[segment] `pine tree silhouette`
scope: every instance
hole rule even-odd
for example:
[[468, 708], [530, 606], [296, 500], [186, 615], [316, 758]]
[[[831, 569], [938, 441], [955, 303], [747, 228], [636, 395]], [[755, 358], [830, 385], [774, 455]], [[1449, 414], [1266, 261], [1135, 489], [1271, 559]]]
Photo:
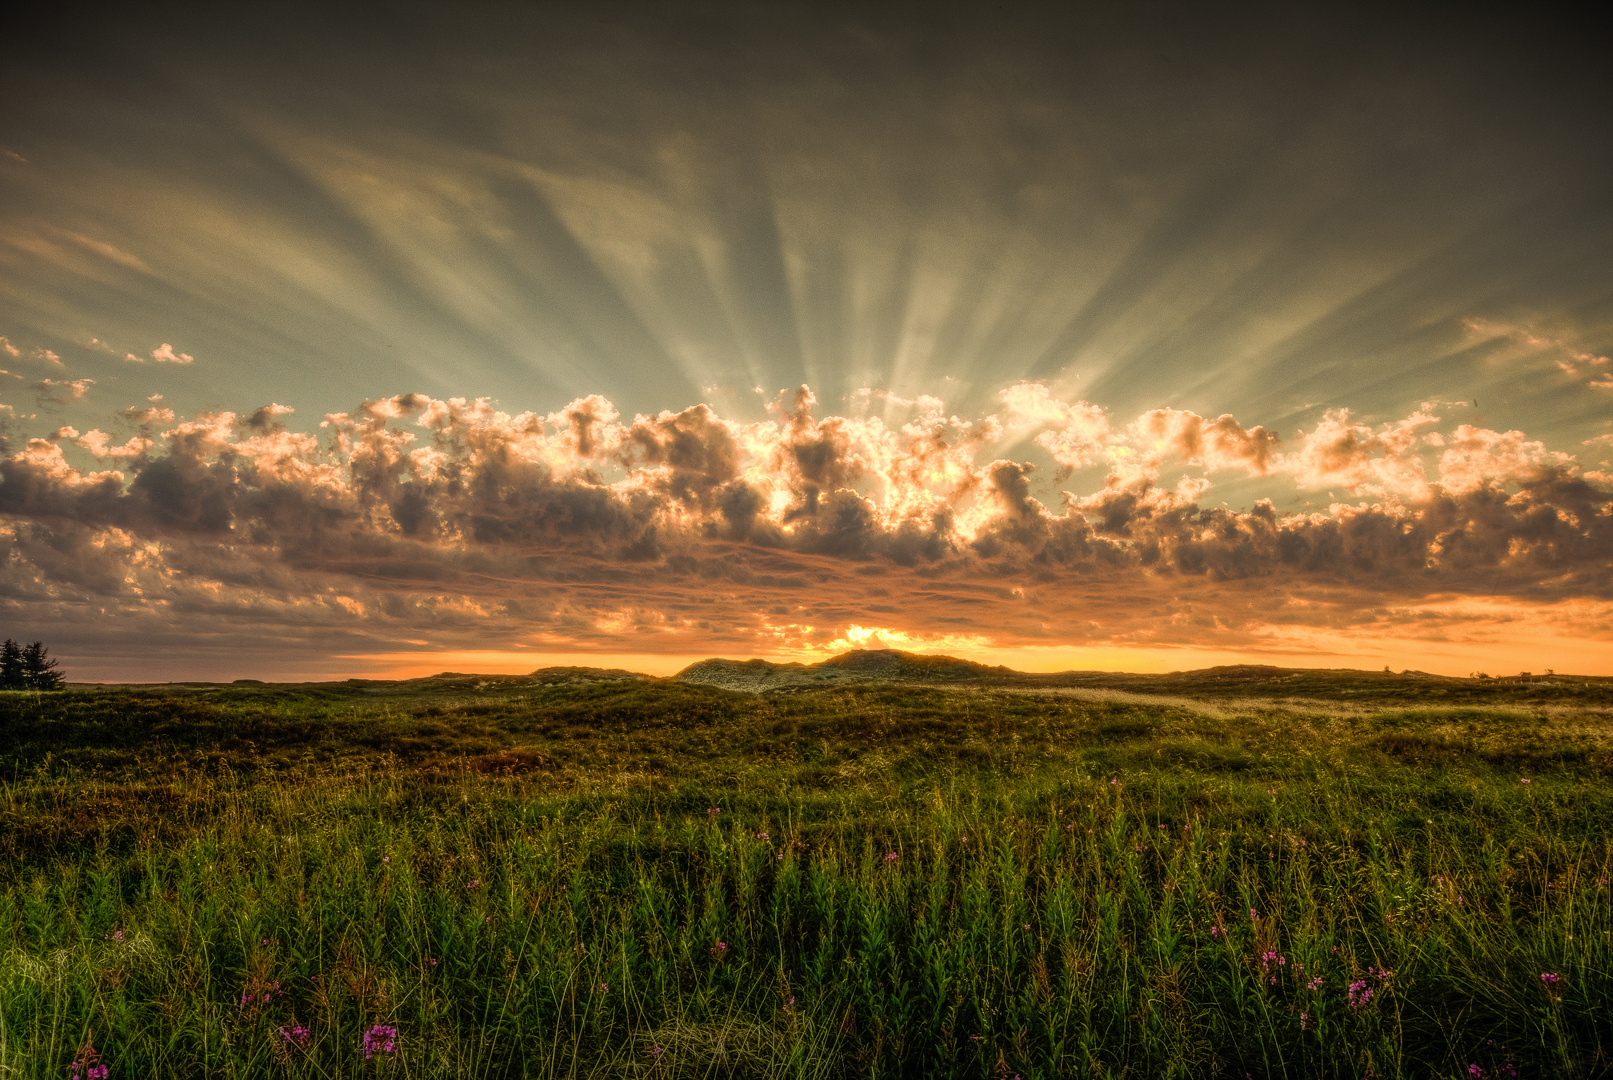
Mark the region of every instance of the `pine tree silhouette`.
[[18, 690], [27, 688], [26, 669], [21, 648], [14, 639], [7, 639], [0, 648], [0, 689]]
[[48, 691], [61, 689], [64, 681], [63, 675], [56, 670], [59, 662], [48, 657], [48, 651], [41, 642], [37, 641], [22, 650], [22, 657], [26, 687], [33, 690]]

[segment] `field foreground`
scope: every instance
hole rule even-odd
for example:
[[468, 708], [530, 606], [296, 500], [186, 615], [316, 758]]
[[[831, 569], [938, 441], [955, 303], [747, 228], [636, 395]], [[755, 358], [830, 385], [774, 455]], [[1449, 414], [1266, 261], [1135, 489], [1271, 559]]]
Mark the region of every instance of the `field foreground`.
[[77, 688], [58, 695], [0, 695], [0, 1078], [123, 1077], [1073, 1077], [1588, 1077], [1613, 1075], [1613, 786], [1613, 685], [1606, 681], [1514, 683], [1247, 669], [1179, 676], [1013, 679], [990, 672], [898, 681], [766, 677], [768, 693], [567, 668], [518, 677], [449, 676], [398, 683]]

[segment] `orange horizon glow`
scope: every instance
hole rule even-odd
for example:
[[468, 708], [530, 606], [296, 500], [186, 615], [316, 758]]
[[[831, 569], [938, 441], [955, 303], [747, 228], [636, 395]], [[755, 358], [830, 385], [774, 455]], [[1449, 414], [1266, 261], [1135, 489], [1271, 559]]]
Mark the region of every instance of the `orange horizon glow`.
[[[911, 643], [872, 642], [833, 650], [782, 650], [724, 657], [735, 660], [763, 659], [775, 663], [816, 663], [854, 648], [892, 647], [922, 655], [944, 655], [1027, 673], [1087, 672], [1161, 674], [1230, 665], [1265, 665], [1288, 668], [1414, 671], [1461, 678], [1480, 671], [1493, 676], [1552, 672], [1565, 676], [1613, 676], [1613, 651], [1604, 642], [1556, 640], [1522, 644], [1451, 642], [1439, 647], [1427, 642], [1399, 642], [1376, 639], [1357, 648], [1316, 651], [1293, 649], [1242, 650], [1205, 648], [1132, 648], [1120, 646], [1047, 646], [935, 648]], [[450, 672], [493, 675], [523, 675], [547, 667], [615, 668], [658, 677], [672, 676], [692, 664], [722, 654], [706, 653], [669, 654], [465, 650], [354, 654], [334, 658], [358, 662], [348, 674], [323, 675], [318, 678], [410, 679]]]

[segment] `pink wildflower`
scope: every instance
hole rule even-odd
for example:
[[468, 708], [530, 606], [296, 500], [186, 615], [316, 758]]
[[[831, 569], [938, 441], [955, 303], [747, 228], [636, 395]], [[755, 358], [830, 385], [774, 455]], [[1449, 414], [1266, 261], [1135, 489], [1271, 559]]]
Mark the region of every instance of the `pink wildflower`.
[[375, 1024], [364, 1034], [361, 1048], [367, 1061], [379, 1054], [390, 1056], [397, 1053], [398, 1035], [396, 1027], [382, 1024]]
[[91, 1039], [87, 1036], [84, 1044], [79, 1048], [75, 1057], [69, 1067], [73, 1080], [104, 1080], [108, 1074], [108, 1067], [100, 1062], [100, 1055], [94, 1048]]

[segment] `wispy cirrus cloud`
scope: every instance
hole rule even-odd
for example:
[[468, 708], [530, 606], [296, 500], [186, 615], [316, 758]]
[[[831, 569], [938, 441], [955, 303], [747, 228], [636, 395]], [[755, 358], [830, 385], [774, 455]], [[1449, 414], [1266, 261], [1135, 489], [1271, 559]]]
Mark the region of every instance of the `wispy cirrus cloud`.
[[1570, 377], [1585, 380], [1585, 385], [1597, 389], [1613, 389], [1613, 371], [1606, 370], [1611, 360], [1608, 356], [1587, 350], [1562, 336], [1545, 333], [1530, 326], [1479, 319], [1466, 319], [1463, 325], [1473, 338], [1487, 342], [1510, 342], [1517, 348], [1526, 352], [1550, 357], [1558, 369]]

